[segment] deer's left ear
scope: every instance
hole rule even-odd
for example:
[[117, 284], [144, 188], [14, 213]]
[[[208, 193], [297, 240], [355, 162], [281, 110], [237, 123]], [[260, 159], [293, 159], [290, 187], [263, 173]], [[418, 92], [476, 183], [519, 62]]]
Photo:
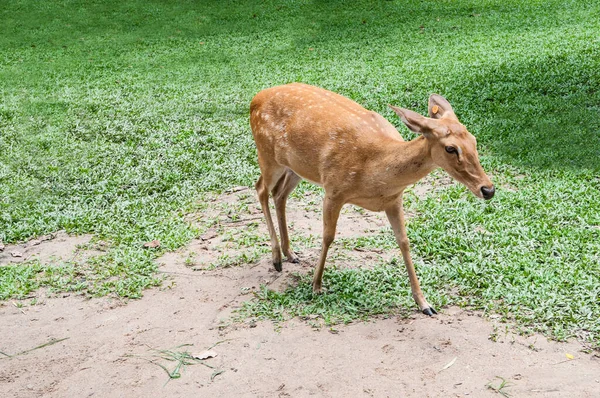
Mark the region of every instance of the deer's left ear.
[[445, 98], [440, 95], [436, 94], [432, 94], [429, 99], [428, 105], [428, 109], [429, 117], [436, 119], [446, 118], [446, 119], [450, 118], [458, 120], [449, 102]]

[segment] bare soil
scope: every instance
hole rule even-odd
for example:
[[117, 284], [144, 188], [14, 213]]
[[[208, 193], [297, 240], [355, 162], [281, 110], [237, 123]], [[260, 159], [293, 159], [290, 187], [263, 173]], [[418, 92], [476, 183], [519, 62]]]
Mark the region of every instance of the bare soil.
[[[231, 314], [243, 302], [252, 298], [251, 292], [265, 283], [277, 290], [294, 283], [293, 272], [308, 272], [314, 263], [318, 248], [307, 245], [301, 254], [301, 264], [285, 263], [283, 273], [272, 270], [267, 246], [258, 262], [222, 268], [209, 266], [224, 253], [242, 249], [223, 238], [224, 228], [214, 228], [176, 253], [168, 253], [159, 260], [160, 268], [168, 277], [162, 288], [147, 291], [142, 299], [123, 302], [113, 298], [87, 299], [74, 295], [51, 296], [39, 291], [37, 305], [10, 301], [0, 302], [0, 397], [135, 397], [166, 396], [253, 397], [483, 397], [487, 396], [544, 397], [597, 397], [600, 390], [600, 357], [583, 352], [579, 342], [556, 343], [539, 335], [519, 337], [494, 319], [484, 319], [480, 313], [454, 307], [441, 309], [440, 314], [431, 318], [416, 312], [409, 319], [380, 318], [348, 325], [316, 328], [305, 320], [293, 319], [275, 326], [270, 322], [232, 322]], [[258, 234], [266, 234], [253, 193], [241, 190], [219, 198], [215, 203], [248, 203], [247, 219], [231, 219], [230, 214], [214, 207], [198, 218], [214, 218], [239, 237], [250, 222], [259, 221]], [[88, 241], [90, 237], [69, 237], [62, 234], [58, 238], [20, 246], [22, 254], [46, 259], [79, 255], [77, 246]], [[290, 202], [291, 234], [321, 234], [317, 198]], [[340, 222], [339, 237], [375, 233], [385, 226], [384, 217], [347, 208]], [[171, 371], [177, 363], [166, 361], [158, 350], [199, 354], [211, 347], [217, 356], [182, 368], [180, 378], [170, 380], [162, 365]], [[382, 251], [360, 252], [338, 248], [332, 259], [342, 265], [367, 264], [376, 257], [393, 255]], [[0, 266], [16, 260], [9, 254], [18, 248], [8, 244], [0, 258]]]

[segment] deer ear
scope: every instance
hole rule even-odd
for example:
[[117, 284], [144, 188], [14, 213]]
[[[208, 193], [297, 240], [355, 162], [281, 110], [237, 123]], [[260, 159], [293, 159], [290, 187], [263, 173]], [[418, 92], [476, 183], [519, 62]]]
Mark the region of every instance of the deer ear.
[[440, 95], [436, 94], [432, 94], [429, 99], [428, 109], [429, 117], [436, 119], [445, 118], [450, 118], [458, 120], [449, 102], [445, 98]]
[[412, 131], [416, 133], [422, 134], [425, 136], [432, 134], [431, 120], [413, 111], [407, 109], [396, 107], [392, 105], [388, 105], [401, 119], [404, 124]]

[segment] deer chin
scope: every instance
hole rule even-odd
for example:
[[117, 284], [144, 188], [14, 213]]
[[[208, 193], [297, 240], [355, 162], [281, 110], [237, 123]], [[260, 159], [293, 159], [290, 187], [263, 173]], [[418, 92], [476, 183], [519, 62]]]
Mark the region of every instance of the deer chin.
[[485, 185], [486, 184], [477, 183], [473, 183], [464, 181], [460, 176], [453, 172], [446, 170], [450, 176], [454, 178], [455, 180], [459, 182], [472, 192], [473, 194], [474, 195], [480, 199], [485, 200], [485, 199], [481, 190], [481, 187]]

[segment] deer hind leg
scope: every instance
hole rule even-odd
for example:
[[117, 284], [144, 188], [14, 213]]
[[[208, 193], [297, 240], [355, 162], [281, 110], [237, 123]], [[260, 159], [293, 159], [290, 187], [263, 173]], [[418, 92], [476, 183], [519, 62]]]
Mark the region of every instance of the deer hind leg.
[[274, 267], [277, 271], [282, 271], [281, 248], [279, 244], [269, 208], [269, 194], [273, 189], [285, 170], [284, 168], [280, 168], [274, 170], [261, 167], [262, 173], [255, 186], [263, 213], [265, 217], [270, 237], [272, 249], [272, 260]]
[[396, 239], [401, 251], [407, 271], [410, 283], [412, 295], [415, 301], [423, 313], [430, 316], [437, 313], [428, 303], [421, 289], [410, 254], [410, 247], [406, 232], [403, 212], [402, 197], [399, 201], [386, 210], [387, 217], [391, 225]]
[[291, 170], [287, 169], [286, 173], [282, 176], [275, 186], [272, 192], [278, 221], [282, 250], [288, 261], [294, 263], [299, 263], [299, 258], [291, 249], [287, 226], [286, 215], [285, 211], [286, 207], [287, 199], [291, 193], [301, 180], [299, 176]]
[[313, 277], [313, 293], [321, 293], [322, 287], [322, 280], [326, 258], [327, 256], [328, 250], [335, 237], [337, 223], [341, 209], [344, 203], [329, 196], [326, 194], [323, 205], [323, 235], [322, 248], [318, 264]]

